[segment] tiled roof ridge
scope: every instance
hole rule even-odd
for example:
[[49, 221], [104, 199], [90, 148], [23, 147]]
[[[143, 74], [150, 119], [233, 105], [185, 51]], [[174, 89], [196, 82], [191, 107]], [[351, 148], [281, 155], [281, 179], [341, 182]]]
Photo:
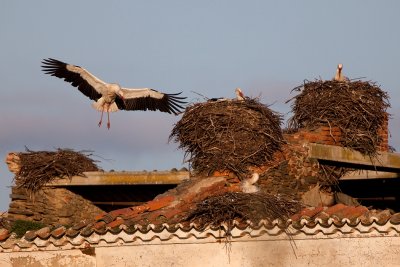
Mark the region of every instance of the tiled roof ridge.
[[[104, 246], [126, 244], [137, 244], [168, 241], [183, 242], [191, 238], [201, 240], [209, 238], [217, 239], [226, 238], [226, 232], [228, 225], [202, 227], [193, 223], [162, 224], [134, 225], [129, 226], [122, 224], [117, 227], [106, 227], [99, 229], [94, 229], [92, 223], [72, 233], [72, 228], [66, 229], [63, 225], [52, 230], [48, 227], [35, 231], [29, 231], [20, 239], [16, 239], [12, 236], [0, 242], [0, 251], [44, 250], [58, 248], [84, 248], [88, 244], [92, 246]], [[277, 237], [288, 234], [293, 238], [300, 235], [324, 237], [359, 236], [400, 236], [400, 213], [391, 214], [388, 217], [388, 210], [379, 211], [369, 210], [362, 206], [358, 210], [366, 209], [364, 214], [354, 218], [340, 217], [342, 213], [333, 213], [328, 217], [324, 217], [331, 211], [337, 209], [343, 212], [354, 210], [358, 207], [339, 204], [331, 207], [306, 208], [285, 222], [279, 219], [272, 220], [264, 219], [258, 222], [247, 222], [235, 221], [230, 226], [230, 238], [235, 239], [246, 237], [257, 238], [263, 236]], [[85, 232], [84, 228], [92, 230]]]
[[[196, 204], [210, 196], [230, 192], [237, 192], [241, 190], [238, 181], [228, 182], [232, 179], [222, 177], [210, 177], [194, 178], [142, 205], [120, 209], [100, 214], [92, 220], [84, 220], [67, 229], [64, 225], [53, 229], [46, 227], [36, 231], [29, 231], [20, 239], [14, 239], [6, 229], [0, 229], [0, 246], [3, 250], [12, 249], [24, 249], [32, 246], [45, 247], [50, 246], [63, 247], [67, 246], [78, 247], [84, 243], [97, 244], [102, 240], [108, 244], [117, 242], [128, 243], [135, 240], [148, 241], [156, 240], [185, 239], [191, 237], [201, 239], [212, 236], [216, 238], [228, 229], [226, 225], [219, 225], [215, 227], [206, 227], [192, 223], [184, 222], [185, 215], [194, 208]], [[372, 232], [385, 233], [393, 231], [398, 235], [400, 231], [400, 213], [393, 214], [388, 210], [371, 210], [364, 206], [348, 206], [341, 203], [330, 207], [308, 207], [293, 215], [286, 221], [265, 219], [258, 222], [244, 221], [235, 221], [229, 232], [233, 232], [239, 237], [243, 235], [256, 236], [254, 232], [273, 236], [288, 232], [292, 235], [303, 234], [309, 235], [328, 234], [326, 235], [353, 233], [367, 234]]]

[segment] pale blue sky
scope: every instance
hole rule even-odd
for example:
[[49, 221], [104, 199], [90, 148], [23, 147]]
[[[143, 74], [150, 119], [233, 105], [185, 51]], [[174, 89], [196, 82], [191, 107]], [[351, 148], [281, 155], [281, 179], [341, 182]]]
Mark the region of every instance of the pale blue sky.
[[[181, 118], [158, 112], [120, 112], [111, 114], [111, 131], [97, 126], [100, 114], [91, 108], [90, 100], [64, 81], [42, 74], [39, 62], [44, 58], [51, 57], [84, 67], [106, 82], [117, 82], [126, 87], [150, 87], [167, 92], [182, 92], [191, 102], [201, 100], [194, 92], [210, 97], [234, 97], [234, 88], [241, 87], [247, 95], [259, 97], [274, 110], [286, 114], [291, 108], [283, 102], [291, 97], [290, 90], [306, 79], [332, 79], [337, 63], [344, 63], [344, 73], [351, 78], [362, 77], [378, 82], [391, 96], [390, 144], [400, 150], [400, 92], [400, 30], [399, 1], [213, 1], [4, 1], [0, 2], [0, 76], [1, 80], [0, 131], [0, 158], [4, 159], [8, 151], [24, 151], [25, 146], [35, 150], [51, 150], [58, 147], [79, 150], [93, 150], [96, 154], [111, 161], [104, 160], [99, 164], [106, 170], [162, 170], [183, 167], [183, 152], [177, 149], [177, 144], [168, 144], [168, 137], [173, 125]], [[0, 210], [7, 210], [12, 176], [3, 162], [0, 166]]]

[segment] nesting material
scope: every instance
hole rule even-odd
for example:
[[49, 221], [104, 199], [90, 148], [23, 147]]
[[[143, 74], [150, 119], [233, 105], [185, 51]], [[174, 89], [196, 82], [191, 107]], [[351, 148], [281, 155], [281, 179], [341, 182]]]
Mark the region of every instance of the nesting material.
[[245, 221], [249, 221], [256, 224], [263, 219], [267, 219], [271, 221], [279, 218], [282, 222], [286, 222], [290, 217], [292, 215], [300, 211], [302, 207], [301, 203], [278, 195], [274, 195], [263, 193], [253, 193], [251, 194], [239, 192], [230, 192], [222, 195], [212, 196], [197, 204], [196, 209], [192, 211], [188, 217], [188, 220], [204, 227], [210, 226], [217, 227], [224, 223], [231, 226], [234, 220], [241, 222]]
[[302, 85], [293, 89], [301, 92], [296, 96], [286, 102], [288, 102], [294, 99], [292, 106], [293, 117], [288, 120], [288, 131], [295, 131], [301, 128], [305, 128], [312, 129], [320, 126], [339, 127], [341, 131], [341, 137], [339, 142], [342, 146], [354, 149], [366, 155], [375, 156], [378, 147], [382, 140], [378, 132], [388, 118], [387, 108], [390, 107], [388, 94], [382, 90], [379, 86], [374, 83], [366, 81], [353, 81], [345, 82], [316, 80], [316, 81], [307, 81]]
[[20, 167], [15, 176], [16, 186], [25, 188], [34, 193], [42, 188], [43, 185], [57, 178], [70, 178], [73, 176], [79, 175], [84, 176], [83, 172], [90, 171], [98, 171], [99, 169], [92, 158], [88, 157], [92, 155], [84, 151], [78, 152], [68, 149], [60, 149], [60, 148], [55, 151], [32, 151], [27, 149], [25, 153], [19, 153], [17, 154]]
[[247, 99], [243, 101], [235, 100], [212, 102], [197, 103], [187, 107], [182, 119], [175, 125], [170, 136], [170, 140], [174, 139], [186, 153], [185, 157], [187, 158], [196, 174], [207, 175], [213, 174], [216, 171], [231, 171], [241, 178], [249, 172], [249, 167], [254, 166], [261, 166], [272, 159], [274, 152], [279, 150], [284, 141], [280, 126], [282, 119], [281, 115], [269, 109], [266, 105], [262, 104], [257, 99]]

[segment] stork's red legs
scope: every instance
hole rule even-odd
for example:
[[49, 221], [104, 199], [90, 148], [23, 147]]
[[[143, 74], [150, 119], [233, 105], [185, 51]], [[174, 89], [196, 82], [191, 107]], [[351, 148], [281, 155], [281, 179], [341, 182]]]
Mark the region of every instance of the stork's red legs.
[[[107, 128], [110, 129], [110, 120], [109, 109], [109, 105], [107, 105], [107, 113], [108, 119], [107, 124]], [[103, 116], [104, 110], [104, 106], [101, 112], [101, 117], [99, 122], [98, 125], [100, 127], [102, 123]]]
[[103, 115], [104, 109], [102, 109], [101, 114], [101, 118], [98, 124], [99, 128], [101, 126], [102, 122]]
[[107, 124], [107, 128], [110, 129], [110, 119], [109, 110], [107, 110], [108, 120]]

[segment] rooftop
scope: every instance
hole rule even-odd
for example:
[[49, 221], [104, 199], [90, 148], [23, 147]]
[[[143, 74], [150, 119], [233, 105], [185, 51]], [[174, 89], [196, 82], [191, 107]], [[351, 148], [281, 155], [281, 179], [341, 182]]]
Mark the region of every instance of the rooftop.
[[[113, 245], [150, 243], [167, 242], [185, 243], [193, 237], [200, 240], [212, 238], [222, 239], [226, 238], [227, 224], [217, 228], [209, 227], [204, 229], [192, 223], [183, 223], [173, 224], [159, 223], [148, 216], [151, 223], [146, 225], [136, 224], [134, 219], [141, 210], [133, 208], [126, 208], [104, 214], [91, 221], [84, 221], [68, 229], [63, 226], [52, 229], [46, 227], [36, 231], [28, 231], [22, 239], [17, 239], [9, 234], [5, 229], [0, 230], [0, 252], [85, 248], [89, 246], [109, 246]], [[246, 237], [256, 238], [267, 235], [271, 237], [292, 239], [301, 238], [327, 238], [386, 236], [400, 236], [400, 213], [392, 213], [388, 210], [371, 210], [363, 206], [349, 206], [338, 204], [330, 207], [305, 208], [286, 221], [265, 219], [256, 223], [235, 221], [229, 237], [233, 241]], [[148, 210], [152, 210], [152, 205], [161, 204], [161, 199], [157, 202], [149, 203]]]

